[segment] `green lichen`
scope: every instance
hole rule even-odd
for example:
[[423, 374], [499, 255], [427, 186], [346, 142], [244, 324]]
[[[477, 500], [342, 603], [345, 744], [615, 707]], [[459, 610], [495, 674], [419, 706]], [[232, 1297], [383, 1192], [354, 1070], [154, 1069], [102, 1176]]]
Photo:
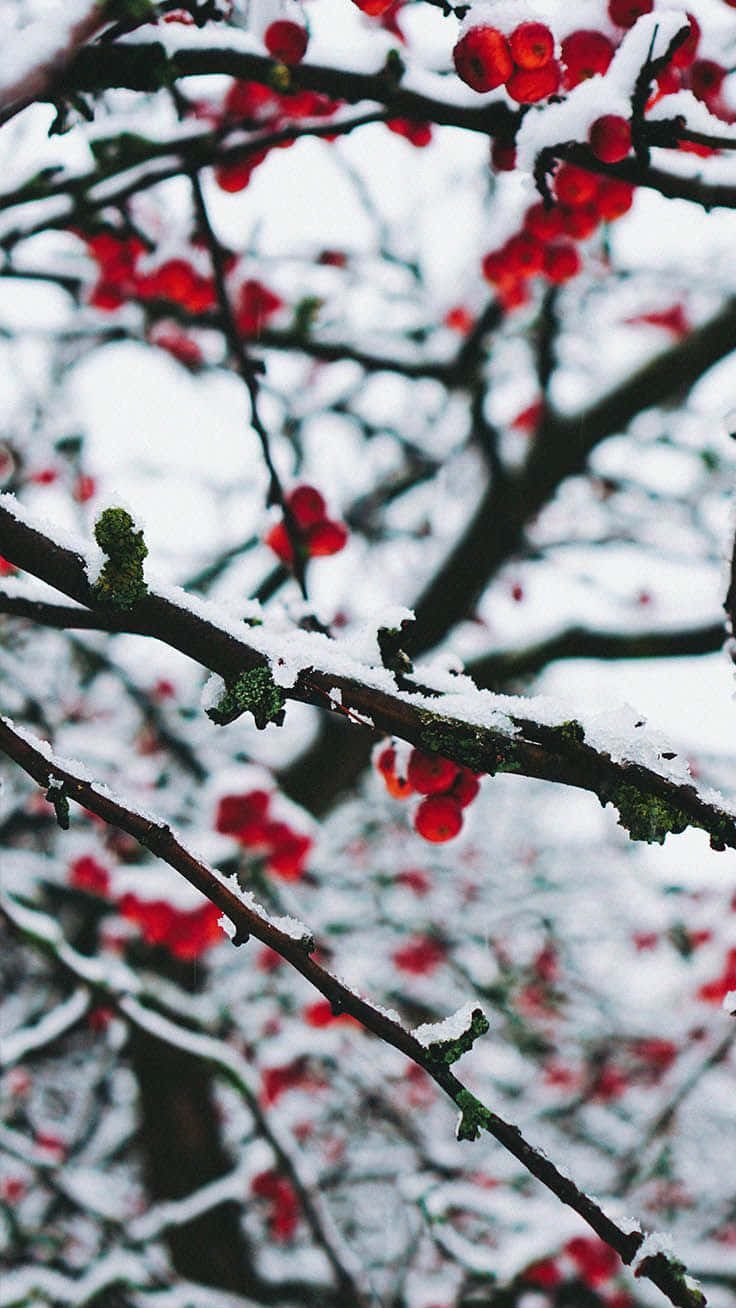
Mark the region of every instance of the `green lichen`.
[[281, 725], [284, 719], [285, 696], [282, 689], [275, 683], [269, 667], [260, 666], [241, 673], [236, 679], [228, 683], [224, 692], [217, 704], [206, 710], [211, 720], [219, 725], [229, 724], [246, 712], [252, 713], [257, 729], [264, 729], [270, 723]]
[[644, 794], [633, 784], [621, 783], [614, 789], [611, 800], [619, 812], [619, 824], [628, 830], [631, 839], [654, 843], [663, 844], [667, 833], [679, 834], [692, 824], [691, 819], [687, 813], [672, 802], [662, 797]]
[[282, 94], [290, 90], [292, 81], [291, 72], [288, 66], [282, 62], [276, 62], [271, 69], [268, 76], [269, 83], [274, 90]]
[[585, 739], [585, 734], [583, 726], [575, 720], [569, 720], [562, 723], [556, 728], [556, 732], [562, 742], [576, 744], [582, 744]]
[[323, 298], [315, 295], [308, 295], [299, 300], [294, 311], [294, 332], [301, 337], [308, 337], [311, 333], [313, 327], [324, 304]]
[[487, 1129], [491, 1120], [491, 1114], [470, 1091], [463, 1089], [458, 1094], [455, 1101], [461, 1113], [456, 1129], [456, 1139], [474, 1141], [479, 1138], [482, 1129]]
[[141, 531], [136, 531], [133, 518], [126, 510], [117, 507], [104, 510], [97, 520], [94, 530], [95, 539], [108, 558], [92, 588], [93, 595], [98, 603], [124, 611], [130, 609], [147, 594], [147, 588], [143, 573], [143, 561], [148, 553]]
[[685, 1265], [678, 1259], [660, 1252], [643, 1259], [637, 1266], [634, 1275], [638, 1278], [644, 1276], [654, 1280], [656, 1276], [665, 1274], [683, 1296], [675, 1299], [668, 1293], [672, 1303], [687, 1303], [689, 1308], [705, 1308], [707, 1300], [694, 1279], [687, 1274]]
[[449, 719], [439, 719], [429, 711], [419, 709], [418, 714], [421, 725], [419, 736], [419, 743], [422, 749], [443, 755], [463, 764], [474, 771], [492, 772], [488, 758], [488, 748], [480, 733], [459, 720]]
[[471, 1050], [475, 1041], [489, 1030], [489, 1021], [479, 1008], [472, 1011], [468, 1028], [456, 1039], [436, 1042], [429, 1045], [428, 1050], [430, 1057], [434, 1060], [449, 1066], [456, 1062], [465, 1053]]
[[522, 770], [522, 764], [516, 759], [513, 740], [494, 735], [489, 738], [490, 733], [482, 728], [474, 728], [461, 720], [450, 718], [440, 718], [428, 710], [418, 709], [417, 713], [421, 726], [418, 743], [422, 749], [448, 757], [476, 772], [493, 776], [497, 772], [512, 772]]

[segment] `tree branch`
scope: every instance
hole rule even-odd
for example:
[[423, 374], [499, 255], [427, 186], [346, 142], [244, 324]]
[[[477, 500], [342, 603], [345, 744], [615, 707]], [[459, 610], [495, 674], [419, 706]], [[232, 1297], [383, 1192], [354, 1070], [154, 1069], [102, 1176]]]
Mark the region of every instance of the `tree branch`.
[[727, 637], [724, 622], [714, 622], [689, 628], [623, 632], [595, 630], [579, 626], [572, 626], [530, 645], [516, 649], [493, 651], [469, 662], [466, 669], [478, 686], [492, 688], [535, 674], [552, 662], [563, 659], [592, 659], [615, 660], [682, 657], [702, 655], [719, 651]]
[[[168, 825], [153, 821], [86, 779], [73, 765], [52, 755], [42, 742], [14, 729], [6, 719], [0, 717], [0, 748], [44, 788], [61, 781], [68, 796], [106, 821], [127, 832], [207, 896], [235, 925], [234, 941], [242, 943], [251, 934], [274, 949], [329, 1000], [334, 1010], [348, 1012], [387, 1044], [400, 1051], [425, 1070], [461, 1111], [458, 1138], [476, 1140], [481, 1130], [488, 1132], [564, 1203], [574, 1210], [630, 1265], [644, 1240], [641, 1232], [623, 1230], [544, 1155], [527, 1142], [519, 1130], [479, 1102], [449, 1068], [396, 1019], [358, 995], [314, 960], [315, 942], [308, 937], [299, 939], [270, 919], [256, 905], [230, 890], [216, 871], [200, 861], [180, 843]], [[639, 1263], [636, 1273], [654, 1282], [677, 1308], [704, 1308], [705, 1297], [689, 1283], [681, 1264], [660, 1253]]]
[[[269, 84], [274, 62], [269, 58], [221, 47], [185, 48], [168, 55], [160, 43], [128, 42], [124, 45], [112, 45], [80, 50], [65, 75], [53, 88], [55, 96], [75, 91], [97, 92], [115, 87], [154, 92], [175, 78], [218, 73]], [[302, 64], [290, 70], [289, 90], [313, 90], [353, 104], [366, 100], [384, 105], [392, 115], [457, 127], [491, 136], [513, 139], [524, 114], [499, 101], [477, 107], [455, 104], [404, 89], [390, 72], [362, 73], [311, 64]], [[585, 145], [559, 146], [549, 156], [574, 159], [590, 169], [659, 191], [663, 196], [688, 199], [709, 209], [716, 207], [736, 208], [736, 185], [708, 183], [697, 177], [685, 177], [642, 165], [634, 160], [614, 165], [602, 164]], [[657, 121], [650, 127], [661, 136], [662, 128]]]
[[[173, 589], [166, 595], [149, 590], [121, 620], [119, 630], [157, 637], [223, 677], [228, 688], [253, 669], [268, 669], [276, 698], [291, 699], [332, 711], [336, 700], [358, 730], [396, 736], [422, 749], [437, 752], [480, 773], [510, 772], [580, 788], [596, 794], [602, 804], [613, 802], [632, 838], [662, 843], [667, 832], [679, 833], [691, 825], [708, 832], [713, 848], [736, 847], [736, 815], [665, 768], [662, 773], [637, 761], [639, 743], [631, 730], [629, 757], [613, 757], [604, 746], [587, 743], [586, 732], [595, 740], [595, 724], [564, 720], [534, 719], [535, 701], [528, 699], [528, 717], [516, 702], [477, 688], [470, 679], [442, 674], [430, 686], [403, 677], [401, 689], [394, 689], [394, 676], [384, 668], [355, 661], [339, 643], [321, 634], [298, 630], [271, 633], [267, 625], [245, 629], [221, 616], [215, 606]], [[11, 496], [0, 496], [0, 554], [81, 603], [99, 608], [82, 555], [55, 542], [19, 514], [20, 508]], [[278, 685], [279, 670], [289, 666], [288, 685]]]

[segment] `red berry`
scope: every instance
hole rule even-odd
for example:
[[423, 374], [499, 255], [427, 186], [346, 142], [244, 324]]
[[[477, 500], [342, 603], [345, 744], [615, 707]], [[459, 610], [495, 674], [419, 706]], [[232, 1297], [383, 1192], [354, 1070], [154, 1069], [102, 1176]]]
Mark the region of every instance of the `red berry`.
[[538, 425], [543, 415], [544, 410], [544, 406], [542, 402], [538, 400], [529, 405], [517, 414], [510, 424], [511, 428], [517, 430], [529, 433], [534, 431]]
[[505, 249], [492, 251], [485, 255], [482, 261], [482, 270], [484, 278], [495, 286], [514, 280], [514, 276], [509, 268]]
[[475, 319], [471, 312], [463, 306], [459, 305], [448, 310], [444, 318], [444, 325], [448, 328], [465, 336], [472, 329]]
[[423, 121], [418, 121], [402, 118], [396, 118], [387, 121], [386, 126], [395, 133], [402, 136], [418, 149], [429, 145], [432, 139], [432, 128], [430, 123]]
[[486, 25], [470, 28], [457, 42], [453, 51], [453, 61], [459, 77], [477, 92], [486, 92], [494, 89], [506, 82], [513, 72], [514, 66], [507, 38], [498, 29]]
[[562, 213], [559, 207], [555, 206], [549, 208], [540, 202], [532, 206], [527, 212], [524, 219], [524, 226], [529, 233], [540, 241], [547, 242], [554, 239], [562, 234]]
[[415, 791], [406, 777], [398, 775], [396, 771], [396, 751], [391, 747], [386, 747], [379, 755], [376, 761], [376, 766], [383, 776], [386, 787], [392, 797], [403, 800]]
[[694, 60], [701, 34], [700, 26], [695, 16], [688, 12], [688, 16], [690, 30], [682, 45], [678, 48], [672, 58], [672, 65], [678, 68], [688, 67]]
[[94, 894], [102, 896], [108, 894], [110, 878], [108, 870], [91, 856], [83, 856], [74, 861], [70, 866], [69, 873], [69, 883], [76, 888]]
[[544, 258], [544, 246], [535, 238], [526, 231], [508, 240], [505, 249], [506, 263], [512, 275], [526, 277], [541, 271]]
[[301, 878], [312, 844], [311, 838], [293, 831], [284, 823], [271, 823], [266, 826], [265, 836], [272, 846], [268, 856], [268, 869], [285, 880], [294, 881]]
[[542, 1287], [556, 1287], [563, 1279], [562, 1274], [553, 1259], [547, 1259], [535, 1263], [529, 1266], [523, 1274], [523, 1280], [530, 1284]]
[[555, 178], [555, 193], [561, 204], [571, 207], [582, 206], [593, 202], [596, 198], [598, 187], [598, 180], [592, 173], [572, 164], [563, 164], [558, 171]]
[[191, 370], [195, 370], [203, 363], [204, 357], [202, 351], [197, 343], [175, 326], [169, 329], [156, 329], [151, 332], [150, 339], [153, 344], [169, 353], [183, 365]]
[[88, 475], [80, 474], [75, 483], [72, 492], [72, 496], [76, 502], [82, 504], [86, 503], [96, 495], [96, 484], [95, 479]]
[[590, 1285], [597, 1286], [608, 1280], [621, 1270], [619, 1255], [599, 1238], [582, 1236], [571, 1239], [565, 1246], [565, 1251], [575, 1263], [583, 1280]]
[[239, 291], [236, 309], [236, 319], [238, 328], [242, 335], [247, 336], [259, 335], [269, 320], [283, 305], [283, 301], [265, 285], [254, 279], [249, 279], [244, 282]]
[[345, 267], [347, 263], [347, 255], [342, 251], [334, 249], [323, 249], [319, 255], [317, 261], [322, 266]]
[[658, 74], [656, 81], [657, 91], [647, 104], [648, 109], [661, 98], [667, 95], [677, 93], [682, 87], [682, 74], [680, 70], [672, 65], [671, 65]]
[[479, 791], [480, 785], [477, 775], [467, 768], [461, 767], [449, 793], [449, 797], [453, 799], [461, 808], [467, 807], [475, 798]]
[[329, 556], [340, 552], [347, 542], [348, 536], [347, 528], [342, 523], [329, 520], [324, 520], [311, 527], [306, 534], [307, 549], [310, 556]]
[[634, 187], [630, 184], [615, 178], [604, 178], [599, 181], [596, 203], [601, 218], [608, 221], [612, 221], [622, 216], [631, 208], [633, 201]]
[[578, 274], [582, 266], [580, 257], [574, 246], [568, 243], [559, 243], [548, 247], [545, 252], [544, 267], [544, 274], [553, 283], [560, 284], [569, 280]]
[[436, 754], [427, 754], [417, 749], [413, 749], [410, 756], [407, 773], [410, 784], [421, 794], [428, 795], [447, 790], [454, 782], [459, 770], [458, 765], [448, 759]]
[[383, 15], [391, 6], [394, 0], [352, 0], [363, 13], [373, 17]]
[[12, 1205], [17, 1203], [24, 1197], [27, 1188], [25, 1183], [21, 1178], [6, 1176], [0, 1184], [0, 1198], [4, 1202]]
[[523, 278], [508, 280], [498, 287], [498, 299], [505, 310], [510, 311], [528, 302], [529, 294], [527, 283]]
[[264, 538], [265, 542], [284, 563], [289, 564], [293, 561], [293, 549], [284, 522], [276, 522], [269, 530]]
[[631, 147], [631, 130], [630, 123], [620, 115], [608, 114], [600, 117], [594, 121], [589, 130], [589, 141], [593, 152], [599, 160], [605, 163], [617, 163], [629, 154]]
[[550, 60], [554, 53], [554, 36], [548, 27], [540, 22], [530, 21], [519, 24], [511, 34], [509, 41], [512, 57], [519, 68], [531, 70], [540, 68]]
[[708, 105], [718, 96], [724, 79], [726, 75], [726, 69], [715, 61], [707, 59], [702, 59], [694, 62], [689, 70], [688, 83], [694, 95]]
[[415, 830], [426, 840], [435, 843], [441, 843], [454, 838], [460, 831], [463, 823], [462, 810], [455, 799], [444, 795], [430, 795], [422, 801], [417, 810], [414, 819]]
[[287, 503], [296, 522], [300, 528], [306, 529], [325, 520], [326, 505], [323, 497], [317, 489], [305, 483], [295, 488], [287, 497]]
[[407, 798], [415, 792], [408, 779], [394, 773], [384, 775], [386, 788], [392, 797], [399, 800], [403, 800]]
[[393, 960], [396, 965], [406, 971], [418, 974], [431, 973], [445, 957], [445, 950], [439, 942], [429, 937], [416, 937], [408, 942], [393, 954]]
[[562, 226], [564, 234], [569, 236], [576, 240], [585, 240], [598, 228], [600, 217], [596, 204], [588, 204], [573, 208], [563, 207], [561, 212], [562, 218]]
[[287, 20], [276, 20], [267, 27], [264, 36], [264, 43], [268, 51], [274, 58], [288, 65], [295, 65], [301, 62], [305, 54], [308, 42], [308, 34], [306, 29], [300, 24]]
[[566, 69], [563, 80], [564, 87], [568, 90], [595, 75], [604, 73], [609, 66], [614, 54], [614, 45], [604, 34], [594, 30], [579, 29], [571, 34], [562, 41], [562, 59]]
[[250, 154], [245, 158], [236, 162], [218, 165], [214, 170], [215, 179], [220, 189], [230, 193], [238, 192], [247, 186], [254, 170], [266, 157], [267, 151], [259, 150]]
[[541, 67], [529, 70], [521, 68], [516, 70], [509, 79], [506, 85], [507, 93], [519, 103], [535, 103], [554, 94], [560, 88], [561, 74], [560, 66], [556, 60], [551, 59]]
[[237, 795], [226, 795], [221, 798], [218, 805], [215, 822], [215, 829], [220, 833], [238, 836], [251, 822], [264, 820], [269, 806], [269, 793], [260, 789]]
[[618, 26], [626, 29], [630, 28], [635, 24], [639, 17], [652, 11], [654, 6], [654, 0], [609, 0], [608, 7], [608, 13], [612, 22]]

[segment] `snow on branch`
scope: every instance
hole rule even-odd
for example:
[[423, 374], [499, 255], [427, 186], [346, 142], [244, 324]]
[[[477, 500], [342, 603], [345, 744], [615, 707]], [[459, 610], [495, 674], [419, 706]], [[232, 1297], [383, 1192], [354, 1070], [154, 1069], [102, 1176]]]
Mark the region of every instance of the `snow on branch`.
[[[170, 84], [173, 79], [225, 73], [236, 78], [270, 84], [273, 60], [232, 45], [216, 47], [211, 44], [168, 49], [159, 41], [138, 39], [80, 51], [62, 80], [53, 88], [56, 95], [84, 92], [94, 93], [115, 87], [154, 91]], [[289, 70], [289, 91], [316, 91], [354, 105], [369, 101], [383, 106], [393, 115], [465, 129], [493, 137], [513, 139], [523, 119], [526, 125], [531, 119], [499, 100], [479, 106], [445, 99], [444, 78], [424, 79], [421, 86], [437, 84], [437, 96], [415, 89], [384, 69], [368, 72], [304, 63]], [[657, 190], [667, 197], [689, 199], [706, 207], [736, 207], [736, 186], [650, 167], [638, 160], [614, 165], [602, 164], [586, 147], [582, 147], [587, 168]], [[666, 35], [672, 35], [682, 23], [682, 16], [670, 15]], [[662, 138], [661, 123], [652, 125], [653, 139]], [[543, 121], [550, 108], [533, 118]], [[679, 139], [670, 126], [673, 145]], [[642, 122], [643, 140], [649, 124]]]
[[[209, 712], [215, 721], [226, 722], [249, 710], [260, 727], [279, 719], [287, 699], [346, 714], [355, 726], [402, 739], [427, 752], [437, 753], [478, 773], [508, 772], [587, 790], [618, 810], [620, 822], [634, 839], [662, 843], [668, 833], [678, 834], [692, 826], [708, 833], [713, 849], [736, 848], [736, 811], [717, 792], [695, 788], [686, 767], [666, 745], [653, 743], [650, 733], [637, 735], [645, 724], [631, 708], [585, 718], [548, 699], [511, 697], [480, 690], [470, 678], [423, 668], [414, 677], [398, 676], [380, 664], [377, 644], [374, 662], [348, 642], [276, 622], [250, 628], [226, 610], [177, 588], [153, 585], [121, 618], [116, 629], [155, 637], [187, 654], [222, 679], [215, 694], [209, 694]], [[12, 496], [0, 495], [0, 554], [82, 604], [105, 611], [87, 577], [99, 562], [76, 537], [53, 538], [53, 528], [29, 516]]]
[[42, 20], [34, 23], [12, 35], [4, 34], [2, 54], [0, 61], [0, 124], [4, 122], [36, 100], [43, 100], [53, 95], [53, 88], [67, 65], [77, 52], [104, 24], [106, 4], [95, 0], [66, 0], [55, 17], [47, 13]]
[[[46, 744], [0, 717], [0, 748], [38, 783], [48, 789], [52, 780], [62, 783], [69, 797], [130, 835], [182, 875], [226, 913], [235, 927], [234, 943], [243, 943], [251, 934], [268, 945], [315, 986], [337, 1011], [349, 1013], [372, 1033], [422, 1067], [459, 1108], [457, 1139], [475, 1141], [482, 1131], [489, 1133], [565, 1204], [575, 1211], [630, 1265], [635, 1258], [645, 1237], [638, 1231], [624, 1230], [562, 1171], [524, 1138], [519, 1129], [482, 1104], [451, 1071], [446, 1056], [448, 1034], [457, 1042], [467, 1048], [486, 1026], [482, 1013], [470, 1012], [470, 1025], [466, 1031], [465, 1012], [456, 1013], [445, 1030], [419, 1031], [419, 1038], [378, 1005], [371, 1003], [314, 960], [315, 941], [280, 927], [244, 893], [231, 891], [221, 875], [187, 850], [169, 827], [111, 794], [105, 787], [90, 781], [81, 767], [56, 757]], [[704, 1308], [705, 1298], [690, 1282], [681, 1263], [673, 1256], [662, 1253], [638, 1264], [638, 1273], [656, 1284], [676, 1308]], [[165, 1018], [144, 1012], [139, 1002], [123, 997], [119, 1008], [162, 1038], [184, 1039], [186, 1048], [207, 1058], [220, 1043], [206, 1036], [175, 1030], [173, 1037]], [[10, 903], [8, 914], [22, 930], [31, 928], [39, 914]], [[60, 944], [54, 923], [41, 936]], [[238, 1055], [228, 1050], [227, 1059], [240, 1061]]]

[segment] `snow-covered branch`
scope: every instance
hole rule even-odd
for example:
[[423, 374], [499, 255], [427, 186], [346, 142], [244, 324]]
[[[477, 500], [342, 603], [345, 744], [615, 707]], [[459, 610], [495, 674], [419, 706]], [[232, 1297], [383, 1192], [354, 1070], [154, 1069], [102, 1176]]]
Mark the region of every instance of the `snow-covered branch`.
[[[134, 808], [82, 774], [79, 767], [55, 756], [46, 744], [0, 717], [0, 748], [47, 791], [51, 786], [62, 787], [65, 795], [135, 838], [207, 896], [233, 923], [228, 932], [236, 943], [243, 943], [251, 934], [275, 950], [321, 992], [336, 1011], [349, 1013], [370, 1031], [423, 1068], [459, 1108], [458, 1139], [476, 1140], [482, 1131], [488, 1132], [564, 1203], [575, 1210], [630, 1265], [644, 1240], [640, 1231], [625, 1231], [546, 1157], [523, 1137], [519, 1129], [484, 1106], [449, 1069], [487, 1027], [473, 1012], [471, 1024], [459, 1037], [455, 1018], [444, 1028], [435, 1027], [415, 1033], [403, 1027], [396, 1015], [370, 1003], [314, 960], [315, 941], [300, 923], [273, 921], [247, 893], [231, 891], [220, 874], [201, 861], [178, 840], [169, 826]], [[661, 1255], [641, 1261], [637, 1273], [653, 1281], [677, 1308], [703, 1308], [705, 1300], [700, 1291], [690, 1285], [678, 1260]], [[210, 1049], [209, 1038], [190, 1035], [187, 1044], [205, 1056]], [[16, 925], [23, 929], [23, 911], [15, 910]], [[162, 1020], [153, 1017], [154, 1028], [158, 1033]], [[142, 1014], [138, 1004], [134, 1010], [139, 1022]]]
[[[634, 839], [662, 843], [669, 832], [678, 833], [693, 825], [707, 832], [714, 848], [736, 848], [736, 814], [717, 793], [697, 790], [684, 764], [665, 746], [636, 736], [644, 724], [631, 710], [585, 718], [564, 706], [541, 699], [510, 697], [479, 690], [471, 679], [424, 668], [415, 677], [398, 676], [381, 665], [377, 644], [374, 662], [328, 636], [269, 624], [249, 628], [212, 603], [193, 598], [180, 589], [151, 587], [121, 618], [119, 630], [153, 636], [184, 652], [223, 679], [210, 690], [210, 715], [223, 723], [250, 709], [259, 725], [279, 719], [286, 699], [294, 699], [330, 711], [347, 712], [357, 728], [395, 736], [482, 773], [509, 772], [585, 789], [618, 809], [621, 823]], [[2, 496], [0, 503], [0, 551], [4, 557], [90, 608], [110, 611], [90, 584], [88, 570], [99, 570], [100, 560], [72, 537], [61, 543], [35, 524], [11, 496]]]

